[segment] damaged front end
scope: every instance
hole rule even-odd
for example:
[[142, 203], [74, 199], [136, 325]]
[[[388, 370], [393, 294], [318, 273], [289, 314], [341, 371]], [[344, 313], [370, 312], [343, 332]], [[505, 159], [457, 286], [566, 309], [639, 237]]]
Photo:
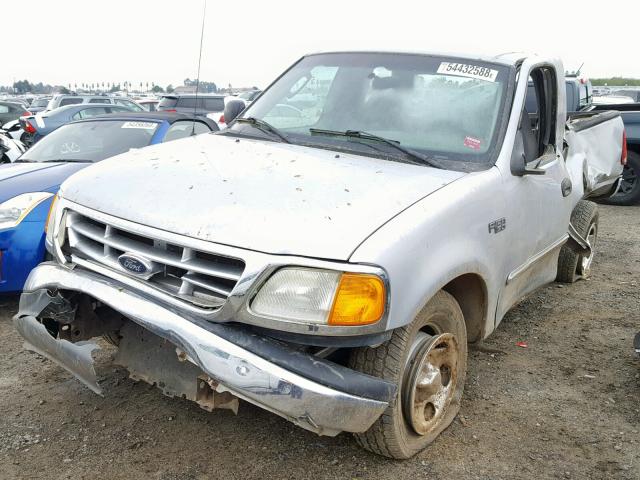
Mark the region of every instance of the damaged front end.
[[323, 435], [335, 435], [342, 431], [363, 432], [371, 426], [395, 397], [395, 384], [363, 374], [296, 348], [231, 324], [219, 324], [189, 317], [140, 294], [123, 288], [114, 281], [81, 269], [71, 270], [52, 263], [45, 263], [34, 270], [27, 281], [14, 322], [29, 349], [36, 351], [62, 366], [99, 395], [102, 391], [97, 380], [92, 353], [97, 347], [96, 338], [103, 337], [118, 348], [113, 362], [128, 369], [132, 378], [158, 385], [166, 395], [183, 397], [196, 402], [204, 409], [225, 408], [238, 412], [238, 397], [286, 418], [304, 428]]

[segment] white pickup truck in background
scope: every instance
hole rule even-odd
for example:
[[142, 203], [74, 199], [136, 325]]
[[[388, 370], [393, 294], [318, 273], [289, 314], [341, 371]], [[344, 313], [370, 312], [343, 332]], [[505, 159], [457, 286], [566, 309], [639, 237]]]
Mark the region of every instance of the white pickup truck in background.
[[[394, 458], [409, 458], [432, 442], [458, 414], [467, 368], [467, 343], [486, 339], [513, 305], [539, 287], [556, 279], [569, 283], [589, 274], [598, 235], [598, 208], [585, 198], [614, 192], [625, 160], [623, 123], [615, 112], [583, 113], [567, 118], [563, 64], [555, 59], [515, 54], [488, 57], [366, 52], [312, 54], [297, 61], [248, 107], [233, 99], [224, 107], [228, 129], [123, 154], [80, 171], [64, 183], [48, 218], [47, 245], [54, 259], [35, 268], [26, 283], [14, 324], [30, 346], [65, 367], [98, 393], [89, 340], [105, 334], [119, 349], [115, 360], [134, 376], [162, 386], [166, 393], [194, 400], [204, 408], [237, 408], [237, 397], [249, 401], [321, 435], [353, 432], [363, 448]], [[529, 81], [534, 86], [536, 115], [524, 108]]]

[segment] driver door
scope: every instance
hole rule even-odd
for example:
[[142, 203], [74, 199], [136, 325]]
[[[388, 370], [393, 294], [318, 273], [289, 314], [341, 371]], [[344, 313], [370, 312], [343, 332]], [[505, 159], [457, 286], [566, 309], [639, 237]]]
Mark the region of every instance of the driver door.
[[566, 240], [571, 211], [571, 183], [562, 150], [563, 138], [556, 138], [558, 131], [563, 131], [556, 124], [559, 117], [557, 113], [558, 83], [554, 68], [550, 66], [539, 66], [530, 71], [529, 82], [534, 88], [528, 88], [528, 95], [535, 95], [535, 101], [525, 100], [524, 105], [535, 105], [538, 111], [530, 112], [524, 106], [513, 155], [523, 155], [529, 171], [522, 175], [505, 172], [504, 185], [507, 198], [507, 220], [510, 239], [505, 266], [505, 283], [499, 299], [496, 320], [500, 321], [505, 312], [526, 295], [542, 285], [553, 281], [556, 276], [559, 251]]

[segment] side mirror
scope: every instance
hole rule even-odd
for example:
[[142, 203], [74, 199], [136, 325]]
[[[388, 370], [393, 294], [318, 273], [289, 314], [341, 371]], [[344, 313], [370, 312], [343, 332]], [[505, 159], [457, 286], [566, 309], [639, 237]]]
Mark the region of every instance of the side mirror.
[[224, 108], [224, 116], [225, 122], [228, 126], [235, 118], [237, 118], [242, 111], [247, 107], [244, 101], [239, 99], [234, 99], [227, 102]]
[[518, 129], [515, 140], [510, 162], [510, 167], [512, 174], [516, 176], [533, 175], [545, 175], [545, 170], [530, 165], [535, 162], [528, 162], [525, 152], [523, 136], [521, 129]]

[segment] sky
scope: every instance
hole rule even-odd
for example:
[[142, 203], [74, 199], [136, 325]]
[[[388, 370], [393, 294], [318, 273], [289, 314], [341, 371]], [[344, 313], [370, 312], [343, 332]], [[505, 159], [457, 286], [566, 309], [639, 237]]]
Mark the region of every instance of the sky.
[[515, 51], [533, 52], [562, 58], [567, 69], [575, 69], [584, 63], [582, 74], [588, 77], [621, 76], [640, 77], [637, 33], [623, 18], [639, 18], [640, 0], [598, 2], [597, 8], [588, 2], [550, 1], [449, 0], [440, 2], [413, 0], [376, 1], [346, 0], [297, 1], [283, 0], [244, 0], [240, 2], [207, 0], [156, 1], [148, 0], [112, 0], [99, 2], [88, 0], [31, 0], [27, 3], [3, 0], [2, 16], [7, 15], [9, 4], [22, 11], [15, 21], [2, 22], [2, 42], [4, 46], [0, 71], [0, 85], [9, 85], [19, 79], [61, 85], [100, 82], [154, 82], [162, 86], [182, 84], [184, 78], [196, 78], [203, 7], [207, 3], [200, 79], [223, 86], [264, 88], [286, 68], [306, 53], [329, 50], [388, 50], [493, 54]]

